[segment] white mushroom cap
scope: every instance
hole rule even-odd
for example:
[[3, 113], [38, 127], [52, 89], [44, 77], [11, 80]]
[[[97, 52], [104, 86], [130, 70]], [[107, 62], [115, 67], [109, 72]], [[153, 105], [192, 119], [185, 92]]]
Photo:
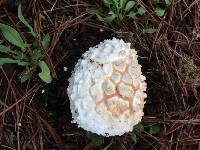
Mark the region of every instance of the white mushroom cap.
[[81, 127], [88, 131], [105, 136], [111, 136], [120, 135], [133, 130], [134, 125], [138, 124], [141, 120], [143, 115], [144, 100], [147, 96], [144, 92], [146, 88], [145, 78], [142, 74], [141, 69], [141, 65], [138, 64], [137, 53], [135, 50], [130, 48], [130, 43], [123, 43], [125, 41], [114, 38], [111, 40], [105, 40], [98, 45], [89, 49], [90, 50], [83, 54], [83, 58], [79, 60], [75, 67], [75, 69], [69, 81], [68, 93], [73, 120], [73, 122], [78, 124]]

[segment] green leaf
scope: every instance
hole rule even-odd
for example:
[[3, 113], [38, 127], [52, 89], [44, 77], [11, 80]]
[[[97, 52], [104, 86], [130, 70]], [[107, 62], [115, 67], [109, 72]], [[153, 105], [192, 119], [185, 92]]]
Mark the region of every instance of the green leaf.
[[8, 64], [15, 63], [21, 66], [26, 66], [30, 64], [27, 62], [16, 60], [9, 58], [0, 58], [0, 67], [4, 65], [4, 64]]
[[156, 125], [152, 124], [154, 125], [150, 125], [149, 128], [149, 133], [152, 134], [157, 134], [160, 130], [160, 128]]
[[95, 8], [91, 7], [93, 8], [87, 8], [86, 10], [89, 14], [100, 15], [101, 15], [100, 9]]
[[30, 31], [30, 33], [34, 36], [32, 37], [36, 37], [36, 35], [31, 25], [27, 22], [22, 14], [21, 4], [19, 4], [18, 11], [18, 17], [22, 23], [26, 26], [27, 26]]
[[17, 62], [16, 63], [20, 66], [27, 66], [31, 64], [28, 62], [16, 60]]
[[132, 132], [130, 132], [129, 135], [130, 139], [135, 143], [133, 144], [136, 144], [138, 139], [137, 138], [136, 134]]
[[40, 61], [38, 64], [42, 71], [39, 73], [39, 77], [45, 82], [47, 83], [51, 83], [52, 79], [50, 72], [50, 70], [46, 63], [44, 61]]
[[111, 4], [113, 4], [112, 0], [104, 0], [102, 1], [105, 6], [110, 7]]
[[112, 0], [112, 3], [117, 10], [121, 9], [119, 7], [119, 1], [117, 0]]
[[124, 9], [125, 1], [126, 0], [120, 0], [119, 3], [119, 8], [123, 10]]
[[46, 34], [43, 39], [42, 41], [42, 45], [44, 49], [48, 48], [50, 42], [50, 38], [49, 34]]
[[116, 16], [117, 20], [117, 22], [121, 22], [122, 21], [124, 17], [123, 14], [118, 14], [120, 15]]
[[28, 72], [20, 76], [20, 82], [23, 83], [30, 79], [32, 75], [33, 72], [30, 70], [28, 70]]
[[0, 106], [2, 106], [6, 108], [8, 107], [5, 102], [0, 99]]
[[130, 1], [126, 4], [125, 11], [130, 11], [128, 10], [132, 9], [135, 4], [135, 1]]
[[26, 74], [22, 75], [20, 77], [20, 82], [23, 83], [27, 81], [29, 78], [30, 80], [30, 76], [29, 76]]
[[144, 29], [143, 32], [146, 33], [152, 34], [152, 33], [156, 32], [156, 29], [154, 28], [149, 27], [149, 28]]
[[94, 137], [94, 135], [91, 139], [92, 144], [95, 146], [99, 146], [103, 144], [103, 138], [101, 137], [96, 137], [98, 136]]
[[8, 58], [0, 58], [0, 67], [5, 64], [16, 63], [16, 60], [15, 60]]
[[135, 126], [134, 127], [133, 131], [137, 134], [139, 134], [144, 131], [144, 126], [140, 123], [139, 123]]
[[103, 144], [104, 142], [104, 138], [101, 136], [88, 132], [87, 131], [87, 136], [91, 141], [91, 143], [95, 146], [99, 146]]
[[137, 19], [137, 13], [133, 11], [132, 11], [127, 15], [129, 18], [136, 19]]
[[104, 22], [103, 18], [99, 15], [96, 15], [99, 20], [99, 21]]
[[170, 5], [172, 2], [172, 0], [165, 0], [166, 5]]
[[0, 29], [2, 33], [6, 40], [10, 42], [12, 44], [16, 46], [22, 48], [20, 49], [25, 50], [27, 46], [27, 44], [25, 44], [19, 33], [13, 28], [7, 25], [0, 23]]
[[13, 51], [8, 47], [0, 44], [0, 52], [7, 53], [12, 53]]
[[34, 49], [31, 56], [33, 60], [38, 61], [42, 58], [42, 50], [40, 49]]
[[111, 24], [117, 16], [116, 14], [113, 14], [111, 15], [104, 18], [103, 17], [103, 21], [107, 24]]
[[26, 53], [19, 51], [15, 51], [15, 55], [12, 55], [12, 59], [13, 58], [20, 61], [25, 61], [30, 62], [31, 60], [30, 59], [26, 54]]
[[160, 17], [164, 16], [165, 12], [165, 10], [158, 7], [154, 10], [154, 11], [156, 15]]
[[138, 9], [137, 13], [141, 15], [145, 14], [146, 12], [146, 10], [143, 6], [139, 8]]

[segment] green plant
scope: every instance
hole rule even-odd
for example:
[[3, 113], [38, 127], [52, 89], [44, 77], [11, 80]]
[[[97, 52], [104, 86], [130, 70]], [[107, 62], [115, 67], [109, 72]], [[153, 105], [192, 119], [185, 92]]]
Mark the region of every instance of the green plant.
[[163, 17], [165, 14], [166, 9], [172, 2], [172, 0], [149, 0], [149, 2], [153, 4], [154, 8], [153, 6], [153, 10], [156, 16], [161, 17]]
[[[103, 142], [105, 142], [104, 139], [104, 137], [90, 132], [89, 132], [87, 132], [86, 135], [90, 140], [92, 144], [96, 147], [101, 146], [106, 143]], [[101, 150], [109, 150], [110, 146], [114, 143], [111, 142], [113, 141], [111, 140], [112, 141]]]
[[155, 14], [160, 17], [164, 16], [165, 12], [165, 9], [161, 9], [160, 7], [156, 7], [154, 10]]
[[91, 14], [95, 14], [98, 18], [98, 19], [106, 24], [111, 24], [114, 22], [118, 23], [122, 21], [127, 18], [131, 19], [129, 18], [137, 19], [137, 17], [143, 15], [146, 11], [146, 9], [142, 6], [138, 8], [137, 7], [137, 11], [132, 10], [135, 5], [137, 4], [137, 0], [132, 1], [122, 0], [102, 0], [103, 5], [107, 8], [107, 9], [108, 10], [103, 12], [103, 9], [91, 8], [87, 9], [87, 12]]
[[[91, 14], [95, 14], [98, 18], [101, 21], [106, 24], [112, 24], [113, 22], [118, 23], [126, 19], [138, 19], [138, 18], [146, 13], [146, 10], [144, 6], [140, 4], [140, 7], [138, 7], [138, 0], [102, 0], [103, 6], [105, 6], [106, 9], [100, 8], [87, 8], [86, 11]], [[156, 16], [161, 17], [165, 15], [165, 11], [168, 6], [172, 3], [172, 0], [149, 0], [147, 1], [153, 5], [153, 11]]]
[[132, 140], [134, 144], [136, 144], [138, 140], [138, 137], [137, 136], [141, 134], [141, 132], [145, 131], [144, 130], [144, 126], [140, 123], [138, 124], [134, 127], [133, 131], [128, 133], [128, 137]]
[[143, 29], [143, 32], [146, 33], [151, 34], [157, 31], [155, 30], [157, 29], [150, 27]]
[[92, 132], [87, 132], [86, 136], [90, 139], [92, 144], [95, 146], [101, 146], [104, 142], [104, 137], [100, 136], [96, 134], [90, 133]]
[[157, 134], [160, 130], [159, 126], [155, 125], [157, 124], [152, 124], [152, 123], [146, 126], [144, 126], [140, 123], [138, 124], [134, 127], [134, 128], [132, 132], [130, 132], [127, 134], [128, 138], [130, 138], [131, 141], [133, 141], [134, 145], [137, 144], [138, 140], [138, 137], [141, 133], [142, 132], [145, 130], [146, 131], [150, 134]]
[[[172, 2], [172, 0], [164, 0], [166, 1], [162, 0], [149, 0], [149, 1], [153, 7], [153, 11], [155, 15], [159, 17], [163, 17], [165, 14], [166, 9]], [[143, 32], [149, 34], [155, 33], [156, 31], [157, 30], [153, 27], [145, 27], [147, 28], [143, 29]]]
[[160, 130], [159, 126], [158, 126], [155, 124], [150, 124], [146, 127], [148, 127], [148, 133], [151, 134], [157, 134]]
[[5, 54], [8, 57], [1, 57], [0, 60], [0, 66], [4, 65], [5, 64], [9, 64], [13, 63], [26, 68], [26, 71], [20, 77], [20, 79], [21, 83], [22, 83], [28, 80], [32, 76], [33, 72], [38, 65], [42, 71], [39, 74], [39, 76], [44, 82], [49, 83], [52, 81], [50, 70], [48, 66], [43, 59], [43, 54], [45, 49], [48, 48], [50, 41], [50, 37], [47, 33], [42, 40], [37, 39], [37, 35], [34, 31], [32, 27], [24, 17], [22, 13], [21, 5], [19, 5], [18, 10], [18, 17], [21, 22], [28, 28], [30, 32], [28, 33], [33, 37], [33, 41], [29, 43], [24, 39], [23, 39], [18, 31], [10, 26], [2, 23], [0, 23], [0, 30], [7, 41], [15, 47], [11, 49], [9, 46], [7, 46], [0, 44], [0, 52]]

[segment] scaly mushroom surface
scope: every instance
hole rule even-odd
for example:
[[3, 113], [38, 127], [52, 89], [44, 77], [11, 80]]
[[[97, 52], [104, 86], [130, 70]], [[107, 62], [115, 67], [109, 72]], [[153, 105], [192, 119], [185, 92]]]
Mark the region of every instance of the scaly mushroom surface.
[[147, 96], [145, 92], [146, 88], [145, 76], [142, 75], [141, 69], [141, 65], [138, 64], [137, 53], [135, 50], [130, 48], [130, 43], [126, 43], [120, 39], [113, 38], [112, 40], [105, 40], [96, 46], [91, 48], [83, 54], [83, 58], [80, 59], [76, 65], [71, 77], [69, 80], [68, 95], [70, 100], [70, 104], [73, 120], [73, 122], [78, 124], [79, 127], [97, 134], [105, 136], [111, 136], [120, 135], [133, 130], [133, 127], [141, 121], [143, 114], [143, 110], [145, 102], [144, 100]]

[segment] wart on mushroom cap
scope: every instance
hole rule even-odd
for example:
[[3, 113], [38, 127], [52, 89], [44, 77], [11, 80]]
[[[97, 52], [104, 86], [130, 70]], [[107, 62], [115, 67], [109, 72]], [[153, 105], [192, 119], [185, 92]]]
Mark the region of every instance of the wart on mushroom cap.
[[141, 121], [143, 114], [144, 100], [147, 96], [144, 92], [146, 89], [146, 85], [145, 78], [142, 74], [141, 69], [141, 65], [138, 64], [137, 57], [137, 52], [133, 49], [130, 48], [130, 43], [123, 43], [125, 41], [114, 38], [111, 40], [105, 40], [98, 45], [89, 49], [88, 51], [83, 54], [83, 58], [79, 60], [69, 81], [68, 93], [73, 120], [73, 122], [78, 124], [81, 127], [88, 131], [105, 136], [110, 136], [121, 135], [127, 132], [132, 131], [134, 126]]

